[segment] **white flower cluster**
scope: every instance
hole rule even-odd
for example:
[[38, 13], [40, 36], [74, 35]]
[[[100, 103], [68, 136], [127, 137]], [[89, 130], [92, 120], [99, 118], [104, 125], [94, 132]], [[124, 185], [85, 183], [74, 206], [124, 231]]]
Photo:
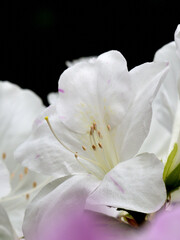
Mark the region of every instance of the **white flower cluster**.
[[68, 63], [68, 68], [60, 75], [58, 93], [50, 93], [48, 97], [50, 104], [46, 109], [39, 97], [29, 90], [23, 90], [19, 87], [7, 81], [0, 81], [0, 135], [1, 139], [0, 148], [0, 240], [13, 240], [17, 239], [36, 240], [106, 240], [110, 239], [119, 240], [153, 240], [180, 239], [180, 141], [180, 24], [175, 31], [175, 41], [166, 45], [156, 52], [154, 61], [150, 63], [145, 63], [128, 71], [126, 61], [119, 51], [109, 51], [97, 57], [85, 58]]

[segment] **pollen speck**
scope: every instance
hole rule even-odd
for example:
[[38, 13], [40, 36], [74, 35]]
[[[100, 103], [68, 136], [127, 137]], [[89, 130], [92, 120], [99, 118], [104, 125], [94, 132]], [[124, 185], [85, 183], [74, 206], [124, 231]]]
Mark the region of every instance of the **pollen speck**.
[[2, 155], [2, 159], [5, 160], [6, 158], [6, 153], [3, 153]]
[[36, 182], [33, 182], [33, 188], [36, 188], [37, 184]]
[[26, 166], [24, 169], [24, 174], [27, 174], [28, 172], [28, 168]]
[[111, 128], [111, 127], [108, 123], [107, 128], [110, 132]]
[[86, 147], [82, 146], [82, 148], [85, 152], [86, 151]]
[[30, 196], [27, 192], [26, 197], [27, 201], [28, 200]]
[[99, 147], [102, 148], [103, 148], [101, 144], [102, 143], [98, 143]]
[[92, 149], [95, 151], [96, 150], [96, 146], [94, 145], [92, 145]]

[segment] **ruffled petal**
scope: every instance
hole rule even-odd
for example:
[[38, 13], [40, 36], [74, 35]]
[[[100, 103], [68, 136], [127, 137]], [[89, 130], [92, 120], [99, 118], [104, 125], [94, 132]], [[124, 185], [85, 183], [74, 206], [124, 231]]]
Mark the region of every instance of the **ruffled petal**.
[[176, 52], [179, 58], [180, 58], [180, 25], [178, 25], [176, 30], [175, 33], [175, 39], [176, 47], [177, 51]]
[[163, 83], [157, 96], [153, 104], [153, 110], [157, 119], [165, 128], [170, 133], [172, 133], [172, 129], [177, 109], [177, 105], [179, 100], [178, 86], [178, 82], [180, 79], [180, 61], [177, 56], [176, 53], [175, 43], [173, 42], [166, 45], [156, 52], [154, 60], [157, 62], [163, 61], [167, 61], [169, 64], [169, 71], [164, 82]]
[[[179, 105], [179, 97], [178, 86], [180, 78], [180, 61], [176, 54], [176, 47], [174, 42], [171, 42], [160, 49], [156, 52], [154, 60], [158, 62], [166, 61], [169, 62], [169, 71], [164, 81], [161, 86], [159, 91], [153, 103], [153, 114], [152, 121], [149, 134], [148, 134], [147, 138], [144, 143], [140, 152], [146, 151], [155, 153], [160, 159], [166, 161], [168, 156], [172, 149], [174, 144], [177, 140], [180, 125], [179, 122], [180, 117], [179, 114], [180, 110]], [[154, 136], [161, 136], [159, 138]]]
[[94, 62], [85, 62], [76, 64], [72, 67], [68, 68], [61, 76], [59, 82], [60, 101], [57, 105], [57, 110], [62, 117], [62, 122], [71, 129], [78, 132], [85, 133], [87, 130], [87, 125], [90, 123], [99, 121], [100, 122], [105, 121], [113, 127], [118, 124], [124, 116], [129, 105], [132, 100], [130, 76], [129, 78], [126, 61], [120, 53], [116, 51], [111, 51], [100, 55]]
[[[46, 186], [32, 202], [27, 209], [25, 217], [23, 229], [26, 240], [47, 240], [57, 240], [59, 235], [63, 229], [63, 224], [66, 220], [66, 216], [67, 216], [71, 213], [72, 218], [78, 209], [79, 214], [83, 211], [86, 199], [89, 194], [99, 185], [99, 181], [89, 175], [79, 175], [68, 178], [64, 178], [58, 179], [51, 183]], [[84, 183], [88, 182], [88, 184]]]
[[149, 131], [151, 121], [152, 113], [152, 102], [155, 97], [163, 79], [166, 76], [168, 68], [166, 64], [162, 63], [147, 63], [137, 67], [130, 71], [130, 74], [132, 79], [134, 92], [136, 97], [133, 102], [131, 106], [127, 110], [127, 112], [122, 122], [119, 126], [116, 131], [116, 147], [118, 150], [119, 157], [121, 161], [126, 160], [134, 156], [139, 150], [143, 142], [147, 136]]
[[15, 168], [16, 162], [12, 160], [13, 158], [13, 153], [17, 146], [23, 142], [29, 135], [31, 131], [33, 122], [37, 116], [44, 107], [40, 98], [30, 90], [23, 90], [16, 85], [9, 82], [4, 82], [0, 81], [0, 112], [1, 110], [0, 119], [0, 135], [1, 139], [0, 148], [0, 158], [2, 155], [10, 172]]
[[67, 67], [71, 67], [76, 64], [82, 62], [94, 62], [96, 58], [95, 56], [90, 56], [88, 57], [81, 57], [81, 58], [70, 61], [66, 61], [65, 63]]
[[134, 158], [123, 162], [119, 164], [107, 174], [98, 188], [89, 196], [87, 200], [87, 204], [92, 205], [103, 205], [130, 210], [147, 213], [151, 213], [156, 211], [161, 208], [164, 203], [166, 199], [166, 191], [164, 183], [162, 178], [163, 170], [163, 164], [152, 154], [142, 154]]

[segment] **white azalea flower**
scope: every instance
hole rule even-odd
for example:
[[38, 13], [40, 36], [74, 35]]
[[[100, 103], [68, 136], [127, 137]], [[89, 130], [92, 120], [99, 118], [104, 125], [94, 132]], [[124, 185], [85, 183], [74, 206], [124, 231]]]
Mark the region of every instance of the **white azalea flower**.
[[[10, 220], [18, 236], [22, 237], [22, 223], [25, 209], [28, 203], [33, 197], [47, 181], [47, 177], [32, 172], [22, 166], [14, 160], [13, 154], [18, 145], [22, 143], [29, 135], [31, 131], [33, 122], [35, 118], [44, 108], [43, 104], [39, 97], [29, 90], [23, 90], [16, 85], [9, 82], [0, 81], [0, 123], [1, 121], [0, 130], [0, 135], [1, 139], [0, 148], [0, 203], [4, 208], [6, 210]], [[0, 214], [0, 219], [4, 217]]]
[[[176, 189], [180, 184], [179, 172], [180, 162], [180, 96], [180, 33], [180, 26], [179, 24], [175, 32], [175, 41], [168, 44], [164, 46], [156, 52], [155, 57], [155, 61], [168, 61], [170, 67], [169, 72], [165, 80], [162, 85], [158, 94], [153, 104], [153, 115], [152, 122], [149, 134], [142, 147], [140, 153], [146, 151], [155, 153], [165, 164], [164, 177], [168, 191]], [[172, 200], [180, 200], [180, 188], [176, 191], [172, 194]]]
[[[146, 153], [136, 156], [136, 155], [148, 133], [151, 120], [151, 105], [160, 85], [161, 80], [165, 77], [168, 68], [166, 64], [160, 63], [147, 63], [137, 67], [128, 72], [125, 59], [118, 51], [111, 51], [99, 56], [95, 61], [79, 63], [66, 70], [61, 76], [59, 82], [59, 90], [61, 90], [61, 96], [57, 102], [46, 109], [35, 125], [31, 136], [25, 143], [20, 146], [16, 152], [16, 158], [26, 166], [33, 170], [57, 177], [57, 178], [76, 174], [87, 187], [91, 183], [91, 179], [96, 179], [96, 185], [88, 196], [86, 201], [87, 205], [103, 205], [122, 208], [142, 212], [148, 213], [156, 211], [163, 205], [166, 198], [166, 193], [164, 184], [162, 179], [163, 165], [153, 154]], [[88, 179], [87, 177], [82, 178], [82, 173], [88, 174]]]

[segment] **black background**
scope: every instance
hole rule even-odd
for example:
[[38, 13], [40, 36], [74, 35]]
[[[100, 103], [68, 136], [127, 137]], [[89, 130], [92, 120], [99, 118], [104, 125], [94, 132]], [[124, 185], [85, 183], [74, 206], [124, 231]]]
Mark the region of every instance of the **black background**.
[[15, 1], [11, 2], [7, 0], [5, 1], [0, 1], [0, 25], [1, 29], [0, 46], [0, 79], [14, 82], [22, 87], [31, 89], [39, 95], [46, 104], [46, 97], [48, 93], [57, 90], [57, 85], [60, 74], [66, 69], [65, 61], [76, 59], [83, 56], [91, 56], [98, 55], [106, 51], [114, 49], [119, 50], [127, 60], [129, 69], [148, 61], [152, 61], [155, 52], [161, 47], [174, 39], [174, 32], [180, 20], [180, 9], [176, 3], [172, 1], [155, 0], [147, 1], [119, 1], [115, 2], [111, 1], [87, 1], [81, 2], [75, 1], [26, 1], [22, 2]]

